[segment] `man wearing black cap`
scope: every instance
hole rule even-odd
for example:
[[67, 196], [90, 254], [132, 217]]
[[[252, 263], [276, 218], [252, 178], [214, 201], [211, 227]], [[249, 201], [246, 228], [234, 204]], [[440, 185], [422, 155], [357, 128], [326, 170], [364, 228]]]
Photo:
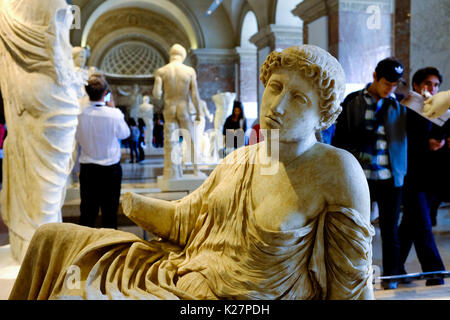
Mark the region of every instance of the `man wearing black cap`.
[[[378, 63], [373, 74], [373, 82], [369, 84], [362, 90], [349, 94], [342, 103], [343, 111], [337, 120], [335, 134], [332, 140], [333, 145], [348, 150], [358, 159], [368, 180], [371, 198], [378, 203], [379, 213], [379, 224], [382, 242], [383, 276], [400, 275], [398, 225], [401, 200], [401, 191], [407, 168], [406, 110], [406, 108], [398, 102], [394, 94], [399, 81], [402, 81], [403, 67], [401, 63], [394, 58], [386, 58]], [[384, 289], [396, 289], [398, 283], [394, 281], [383, 281]]]

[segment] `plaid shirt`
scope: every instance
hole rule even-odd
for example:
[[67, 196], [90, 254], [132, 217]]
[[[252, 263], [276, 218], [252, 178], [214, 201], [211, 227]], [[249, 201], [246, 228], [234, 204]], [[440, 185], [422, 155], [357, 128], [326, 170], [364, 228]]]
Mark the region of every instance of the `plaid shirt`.
[[369, 93], [366, 87], [362, 93], [367, 104], [367, 108], [365, 114], [366, 126], [366, 130], [374, 134], [375, 138], [371, 144], [366, 145], [360, 156], [367, 161], [363, 161], [362, 166], [367, 179], [376, 180], [384, 180], [392, 177], [392, 173], [390, 167], [387, 142], [384, 124], [376, 121], [377, 113], [381, 108], [385, 99], [380, 99], [377, 103], [375, 100]]

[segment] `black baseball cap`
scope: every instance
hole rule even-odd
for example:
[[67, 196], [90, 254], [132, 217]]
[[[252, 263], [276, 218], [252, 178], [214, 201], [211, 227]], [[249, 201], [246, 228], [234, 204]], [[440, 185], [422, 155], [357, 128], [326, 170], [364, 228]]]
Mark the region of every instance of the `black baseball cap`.
[[403, 65], [396, 58], [390, 57], [379, 61], [375, 69], [376, 74], [378, 79], [384, 78], [390, 82], [395, 82], [400, 81], [404, 83], [406, 82], [402, 77], [404, 70]]

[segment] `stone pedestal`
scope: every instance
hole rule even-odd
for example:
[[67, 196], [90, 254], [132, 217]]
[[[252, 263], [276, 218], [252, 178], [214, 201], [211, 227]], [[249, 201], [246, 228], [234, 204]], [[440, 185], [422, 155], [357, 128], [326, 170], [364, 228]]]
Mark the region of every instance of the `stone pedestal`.
[[144, 148], [144, 152], [146, 156], [163, 156], [164, 154], [164, 148], [156, 148], [152, 146], [147, 146]]
[[158, 176], [157, 181], [157, 185], [159, 189], [164, 192], [171, 191], [187, 191], [191, 192], [198, 188], [202, 183], [206, 180], [207, 176], [199, 172], [199, 175], [185, 174], [180, 178], [172, 179], [167, 179], [162, 176]]

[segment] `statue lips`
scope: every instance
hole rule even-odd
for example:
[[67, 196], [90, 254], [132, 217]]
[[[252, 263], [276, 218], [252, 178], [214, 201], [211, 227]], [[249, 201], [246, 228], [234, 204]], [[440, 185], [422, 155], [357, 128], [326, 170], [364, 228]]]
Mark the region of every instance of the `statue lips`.
[[273, 115], [268, 115], [264, 118], [266, 118], [266, 122], [268, 126], [274, 129], [280, 128], [282, 124], [282, 122], [280, 118]]

